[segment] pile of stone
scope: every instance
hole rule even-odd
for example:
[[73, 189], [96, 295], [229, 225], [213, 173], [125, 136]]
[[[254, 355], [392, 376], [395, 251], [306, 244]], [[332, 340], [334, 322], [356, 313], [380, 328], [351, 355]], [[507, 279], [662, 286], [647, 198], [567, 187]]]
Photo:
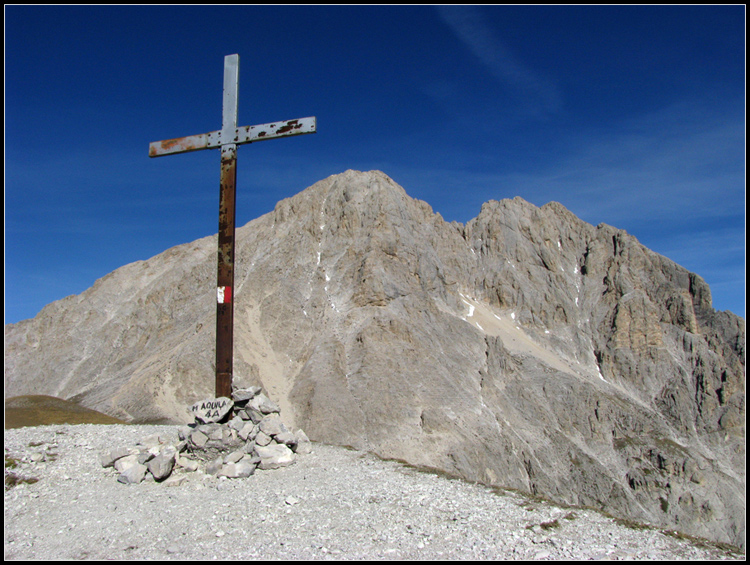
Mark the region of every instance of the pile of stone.
[[279, 407], [266, 396], [258, 386], [233, 391], [232, 398], [223, 397], [203, 400], [193, 405], [190, 409], [196, 420], [192, 423], [177, 429], [178, 442], [171, 442], [157, 435], [147, 437], [134, 447], [115, 448], [100, 455], [102, 467], [113, 467], [118, 473], [118, 481], [127, 484], [139, 483], [150, 477], [167, 485], [180, 484], [186, 477], [185, 473], [175, 473], [176, 469], [191, 472], [202, 470], [207, 474], [219, 477], [236, 478], [249, 477], [258, 468], [262, 470], [273, 469], [293, 464], [298, 455], [310, 453], [312, 444], [302, 430], [292, 433], [281, 420]]

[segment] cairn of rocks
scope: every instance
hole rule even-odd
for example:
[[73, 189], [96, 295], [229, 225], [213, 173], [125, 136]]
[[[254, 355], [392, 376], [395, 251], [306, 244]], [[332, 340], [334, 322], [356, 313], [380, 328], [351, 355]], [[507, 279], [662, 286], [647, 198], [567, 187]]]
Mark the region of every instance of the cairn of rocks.
[[136, 484], [150, 477], [167, 485], [178, 484], [187, 478], [184, 473], [175, 474], [176, 469], [191, 472], [199, 471], [219, 477], [240, 478], [252, 476], [257, 468], [265, 470], [283, 467], [294, 463], [298, 455], [310, 453], [312, 444], [302, 429], [294, 433], [287, 428], [281, 420], [279, 407], [263, 393], [261, 387], [233, 390], [232, 399], [225, 397], [207, 399], [196, 403], [190, 408], [195, 419], [193, 423], [177, 428], [178, 442], [171, 442], [157, 435], [149, 436], [133, 447], [119, 447], [101, 454], [100, 462], [104, 468], [113, 467], [118, 473], [117, 481], [127, 484]]

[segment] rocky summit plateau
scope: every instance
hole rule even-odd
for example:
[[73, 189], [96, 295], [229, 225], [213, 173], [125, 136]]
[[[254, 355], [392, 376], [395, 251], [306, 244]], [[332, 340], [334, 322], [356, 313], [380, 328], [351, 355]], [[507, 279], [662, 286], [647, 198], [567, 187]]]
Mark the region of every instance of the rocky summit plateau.
[[[465, 224], [447, 222], [426, 203], [412, 198], [384, 173], [348, 171], [320, 181], [237, 230], [235, 282], [235, 387], [261, 386], [294, 428], [303, 428], [312, 441], [347, 446], [483, 483], [521, 491], [561, 503], [603, 509], [611, 515], [741, 547], [745, 546], [745, 319], [712, 309], [710, 289], [701, 278], [640, 244], [632, 235], [608, 225], [591, 226], [554, 201], [539, 208], [519, 198], [486, 202], [477, 217]], [[191, 422], [190, 405], [213, 394], [214, 374], [216, 236], [174, 247], [148, 260], [126, 265], [99, 280], [87, 291], [49, 304], [33, 319], [5, 326], [5, 396], [44, 394], [72, 401], [128, 422], [179, 423]]]

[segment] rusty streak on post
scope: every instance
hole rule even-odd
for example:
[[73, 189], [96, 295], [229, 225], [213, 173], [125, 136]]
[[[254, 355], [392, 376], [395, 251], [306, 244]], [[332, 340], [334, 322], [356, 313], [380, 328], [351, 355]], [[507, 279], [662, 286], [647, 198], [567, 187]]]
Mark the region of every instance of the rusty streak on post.
[[217, 288], [228, 289], [217, 301], [216, 336], [216, 377], [215, 388], [217, 397], [231, 397], [232, 388], [231, 384], [233, 369], [233, 325], [235, 225], [236, 175], [236, 159], [237, 147], [232, 143], [221, 148], [221, 165], [218, 248]]

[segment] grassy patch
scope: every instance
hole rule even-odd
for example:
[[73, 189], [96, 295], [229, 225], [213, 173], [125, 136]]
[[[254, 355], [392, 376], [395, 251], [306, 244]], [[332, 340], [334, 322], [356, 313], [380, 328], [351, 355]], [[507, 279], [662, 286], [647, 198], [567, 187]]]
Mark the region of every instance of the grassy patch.
[[33, 426], [64, 424], [126, 424], [128, 423], [97, 411], [86, 408], [70, 401], [54, 397], [41, 395], [26, 395], [5, 399], [5, 429]]
[[12, 472], [10, 472], [5, 475], [5, 490], [12, 488], [20, 484], [32, 484], [38, 482], [39, 479], [34, 477], [25, 477]]
[[634, 530], [639, 531], [657, 529], [657, 528], [628, 519], [622, 518], [612, 517], [613, 521], [618, 525]]
[[32, 484], [38, 481], [40, 479], [33, 477], [26, 477], [19, 474], [15, 471], [19, 466], [20, 460], [14, 457], [5, 454], [4, 469], [5, 467], [5, 479], [4, 477], [5, 491], [19, 484]]
[[[538, 524], [541, 529], [546, 531], [555, 529], [561, 526], [558, 519]], [[534, 524], [530, 524], [525, 527], [528, 531], [533, 529], [538, 525]]]
[[660, 530], [661, 533], [665, 535], [682, 541], [686, 541], [698, 547], [711, 550], [712, 549], [718, 550], [724, 553], [729, 557], [737, 559], [741, 558], [744, 559], [745, 555], [740, 548], [727, 543], [715, 542], [673, 530]]

